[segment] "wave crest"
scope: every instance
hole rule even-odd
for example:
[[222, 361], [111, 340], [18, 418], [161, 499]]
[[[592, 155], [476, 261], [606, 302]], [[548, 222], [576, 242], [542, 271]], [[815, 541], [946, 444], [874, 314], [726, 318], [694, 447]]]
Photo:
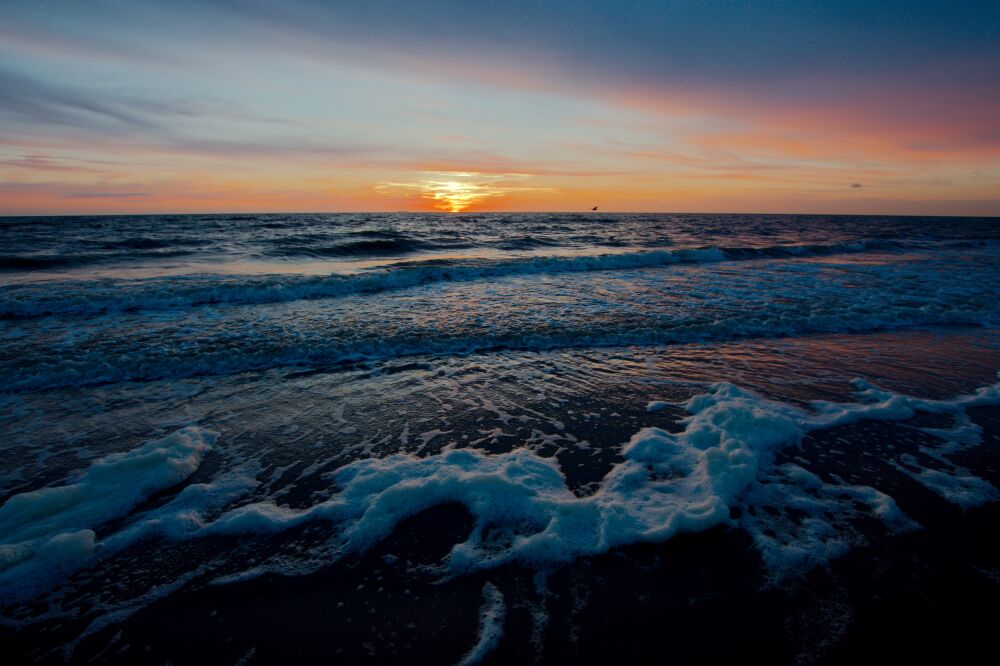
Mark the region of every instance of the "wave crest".
[[[127, 281], [66, 282], [54, 290], [51, 284], [41, 288], [34, 285], [10, 285], [0, 290], [0, 318], [27, 318], [50, 315], [87, 315], [129, 311], [158, 311], [214, 304], [259, 304], [334, 297], [407, 288], [440, 282], [465, 281], [502, 278], [508, 276], [653, 268], [685, 263], [703, 263], [788, 257], [802, 257], [894, 249], [900, 247], [898, 242], [875, 239], [863, 241], [822, 245], [780, 245], [765, 247], [709, 247], [632, 252], [596, 255], [531, 257], [497, 260], [431, 260], [398, 263], [382, 269], [353, 275], [232, 277], [203, 275]], [[355, 249], [399, 241], [373, 240], [350, 243]]]

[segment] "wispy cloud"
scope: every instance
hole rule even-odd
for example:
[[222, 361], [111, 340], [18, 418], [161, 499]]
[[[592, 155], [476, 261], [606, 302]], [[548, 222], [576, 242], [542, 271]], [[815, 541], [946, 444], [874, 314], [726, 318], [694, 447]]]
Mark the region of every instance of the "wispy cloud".
[[868, 204], [880, 212], [901, 211], [913, 201], [952, 202], [958, 209], [1000, 212], [994, 197], [1000, 181], [1000, 3], [932, 0], [836, 3], [622, 0], [480, 3], [457, 0], [369, 0], [362, 4], [303, 0], [182, 0], [142, 3], [13, 0], [0, 6], [0, 212], [39, 210], [150, 210], [443, 208], [574, 208], [599, 193], [605, 208], [652, 209], [854, 210]]
[[69, 160], [62, 158], [48, 155], [30, 154], [14, 157], [8, 157], [0, 158], [0, 168], [7, 168], [13, 170], [22, 170], [44, 172], [58, 172], [85, 173], [107, 171], [108, 163], [103, 164], [93, 161]]
[[63, 195], [64, 199], [117, 199], [115, 200], [138, 198], [153, 196], [147, 192], [71, 192]]
[[0, 115], [35, 124], [102, 127], [110, 124], [131, 129], [148, 129], [157, 125], [125, 105], [104, 101], [87, 92], [64, 86], [53, 85], [40, 80], [0, 69]]

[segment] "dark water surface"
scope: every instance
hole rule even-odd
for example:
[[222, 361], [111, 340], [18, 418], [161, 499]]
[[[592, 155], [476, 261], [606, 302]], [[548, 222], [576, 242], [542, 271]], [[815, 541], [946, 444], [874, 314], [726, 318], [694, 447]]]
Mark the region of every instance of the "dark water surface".
[[457, 662], [466, 659], [591, 663], [617, 660], [838, 662], [873, 654], [921, 661], [972, 656], [983, 645], [1000, 595], [1000, 541], [996, 535], [1000, 478], [1000, 222], [991, 219], [693, 215], [431, 215], [399, 214], [0, 218], [0, 648], [16, 660], [142, 663]]

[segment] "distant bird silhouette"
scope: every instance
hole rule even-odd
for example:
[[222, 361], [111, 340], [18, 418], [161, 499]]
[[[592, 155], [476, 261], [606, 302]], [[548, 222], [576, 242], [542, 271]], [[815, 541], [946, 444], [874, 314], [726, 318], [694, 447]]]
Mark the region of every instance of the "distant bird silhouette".
[[594, 206], [591, 210], [593, 211], [597, 211], [598, 210], [598, 206]]

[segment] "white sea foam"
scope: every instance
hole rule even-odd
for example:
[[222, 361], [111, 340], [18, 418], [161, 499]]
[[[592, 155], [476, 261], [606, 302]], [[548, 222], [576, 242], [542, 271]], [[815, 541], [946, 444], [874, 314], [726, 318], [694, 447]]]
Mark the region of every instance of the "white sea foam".
[[463, 666], [471, 666], [479, 663], [491, 652], [495, 649], [503, 635], [506, 610], [504, 596], [492, 583], [488, 582], [484, 586], [482, 592], [484, 603], [480, 610], [479, 624], [477, 630], [477, 642], [459, 663]]
[[854, 522], [862, 515], [867, 514], [881, 519], [891, 532], [904, 532], [919, 526], [901, 511], [891, 497], [874, 488], [843, 483], [825, 483], [816, 475], [796, 464], [785, 464], [766, 470], [741, 498], [743, 513], [738, 524], [748, 532], [773, 578], [779, 578], [791, 571], [800, 571], [831, 560], [843, 554], [852, 546], [864, 540], [854, 527]]
[[[862, 403], [816, 402], [811, 411], [765, 399], [725, 382], [683, 404], [691, 415], [682, 421], [685, 430], [673, 434], [657, 428], [640, 429], [623, 448], [624, 461], [610, 470], [593, 494], [579, 498], [570, 491], [556, 462], [522, 449], [496, 456], [465, 448], [423, 458], [407, 454], [357, 461], [330, 475], [341, 491], [329, 500], [300, 511], [266, 502], [235, 508], [204, 529], [211, 533], [275, 532], [318, 518], [341, 525], [341, 552], [363, 550], [387, 536], [401, 520], [434, 505], [454, 502], [465, 505], [477, 522], [468, 539], [453, 548], [447, 563], [454, 574], [494, 566], [515, 560], [545, 567], [637, 542], [664, 541], [679, 533], [699, 531], [723, 524], [741, 525], [754, 535], [769, 565], [780, 572], [840, 554], [854, 537], [838, 529], [860, 504], [894, 531], [912, 528], [915, 524], [900, 511], [891, 497], [873, 488], [826, 484], [800, 466], [773, 466], [773, 455], [778, 449], [798, 442], [809, 432], [867, 419], [896, 420], [911, 418], [916, 411], [960, 413], [970, 406], [1000, 403], [1000, 383], [952, 400], [927, 400], [884, 391], [858, 381]], [[774, 521], [748, 511], [734, 521], [731, 509], [755, 504], [792, 507], [809, 515], [778, 540], [763, 537], [775, 527]]]
[[95, 539], [95, 528], [127, 514], [152, 494], [180, 483], [193, 474], [217, 437], [216, 433], [195, 427], [188, 427], [129, 451], [109, 455], [97, 460], [73, 482], [65, 485], [45, 488], [12, 496], [0, 509], [0, 598], [44, 585], [48, 577], [62, 575], [86, 563], [100, 545]]
[[[665, 541], [678, 534], [728, 525], [748, 530], [772, 573], [779, 577], [837, 556], [860, 539], [851, 523], [864, 513], [880, 519], [891, 532], [915, 527], [890, 496], [874, 488], [824, 481], [799, 465], [774, 463], [777, 450], [798, 443], [807, 433], [863, 420], [904, 420], [921, 411], [962, 416], [968, 407], [1000, 404], [1000, 382], [950, 400], [929, 400], [890, 392], [857, 380], [859, 403], [815, 402], [810, 410], [766, 399], [729, 383], [719, 383], [682, 404], [689, 414], [676, 434], [652, 427], [639, 430], [622, 446], [623, 461], [613, 466], [591, 494], [580, 496], [571, 491], [556, 461], [521, 448], [495, 456], [475, 449], [454, 449], [423, 457], [407, 454], [357, 460], [327, 475], [337, 492], [325, 500], [301, 509], [263, 500], [226, 509], [256, 485], [252, 469], [230, 470], [210, 483], [190, 485], [159, 508], [137, 516], [119, 530], [95, 542], [94, 527], [125, 514], [152, 493], [182, 481], [193, 472], [216, 435], [190, 427], [129, 452], [99, 460], [74, 483], [15, 496], [0, 509], [0, 532], [5, 556], [0, 581], [7, 596], [54, 574], [71, 559], [73, 567], [85, 565], [97, 551], [113, 552], [150, 535], [181, 540], [216, 534], [261, 535], [280, 532], [311, 521], [327, 521], [336, 526], [334, 539], [309, 558], [329, 561], [349, 552], [362, 552], [389, 535], [401, 521], [433, 506], [456, 502], [466, 507], [475, 522], [469, 536], [451, 550], [443, 565], [453, 576], [516, 561], [543, 569], [631, 544]], [[919, 469], [907, 465], [931, 487], [952, 488], [952, 500], [971, 507], [970, 492], [989, 500], [996, 492], [984, 481], [969, 482], [967, 470]], [[266, 569], [296, 569], [287, 563], [266, 565]]]
[[976, 507], [998, 499], [1000, 495], [996, 488], [982, 478], [977, 477], [967, 470], [960, 467], [954, 466], [948, 471], [924, 468], [910, 475], [915, 479], [953, 504], [965, 509]]

